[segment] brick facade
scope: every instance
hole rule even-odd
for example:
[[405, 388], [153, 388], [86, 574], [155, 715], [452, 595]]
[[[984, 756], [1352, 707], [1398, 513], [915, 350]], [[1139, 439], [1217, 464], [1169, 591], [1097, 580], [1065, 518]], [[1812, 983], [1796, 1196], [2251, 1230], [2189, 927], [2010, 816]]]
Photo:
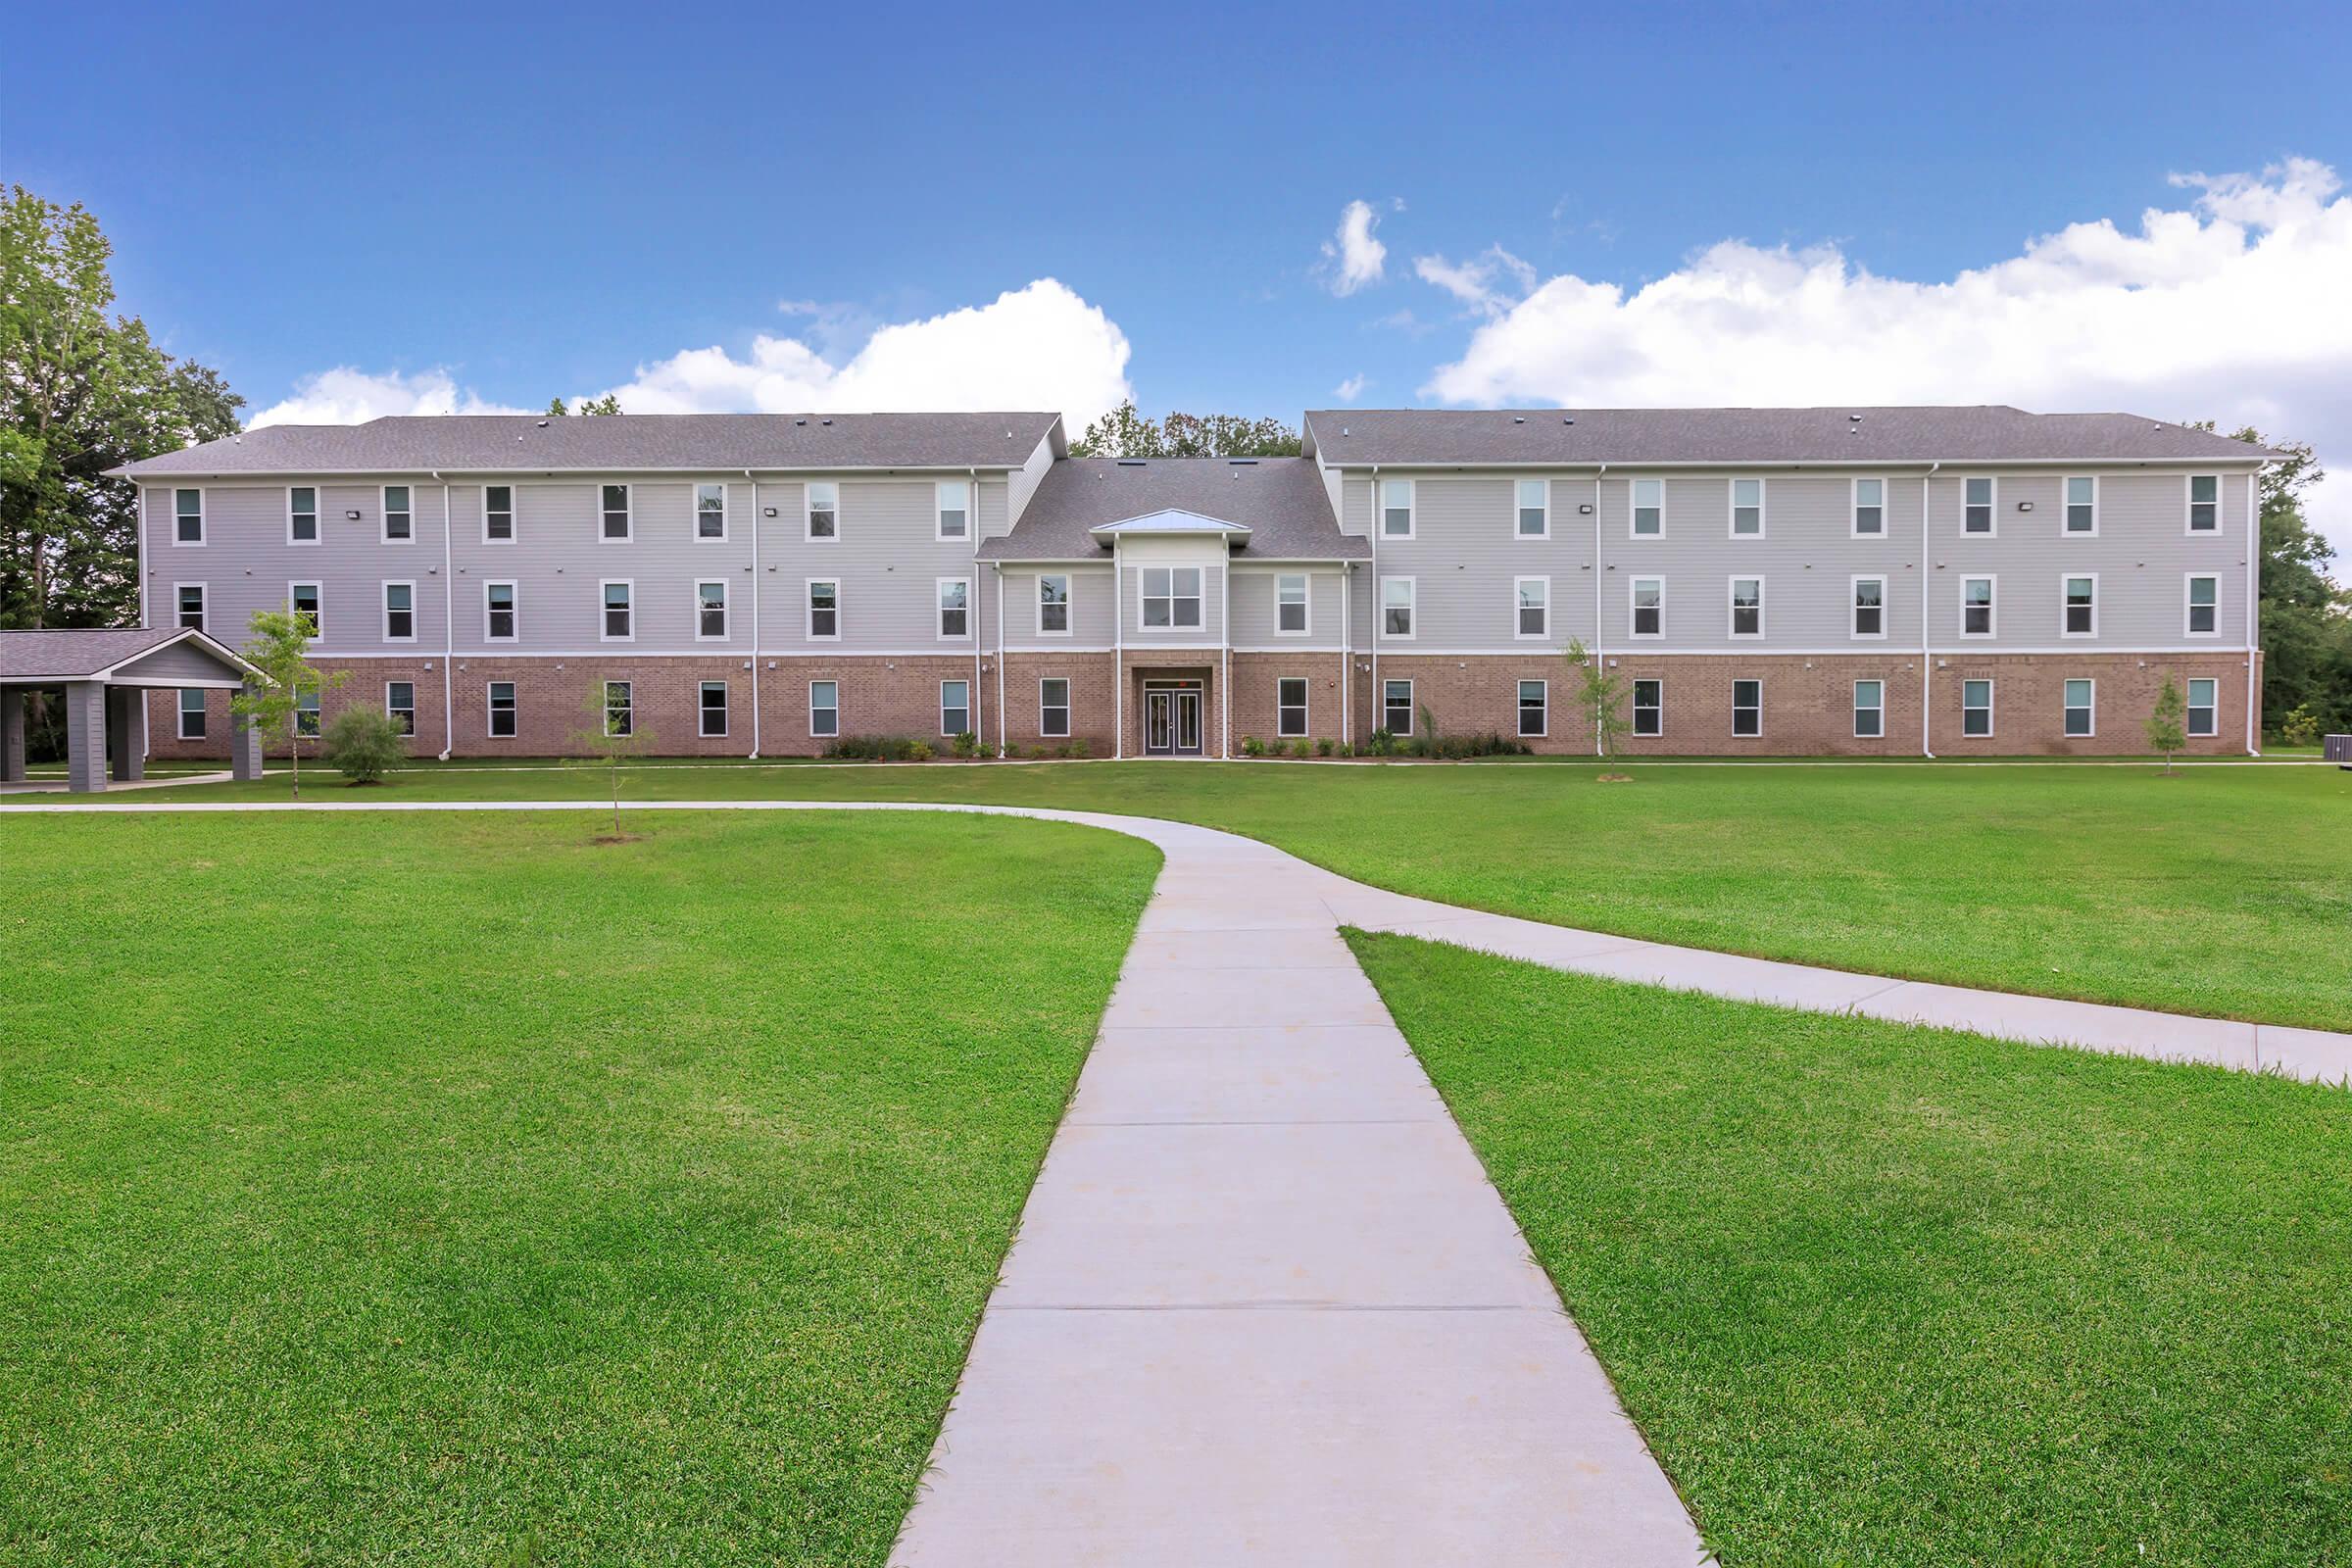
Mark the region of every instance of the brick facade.
[[1342, 659], [1336, 651], [1318, 653], [1237, 654], [1232, 657], [1234, 746], [1238, 756], [1244, 738], [1252, 735], [1269, 746], [1291, 744], [1293, 738], [1279, 735], [1279, 681], [1288, 676], [1307, 679], [1307, 739], [1348, 740], [1350, 727], [1368, 735], [1370, 727], [1343, 721]]

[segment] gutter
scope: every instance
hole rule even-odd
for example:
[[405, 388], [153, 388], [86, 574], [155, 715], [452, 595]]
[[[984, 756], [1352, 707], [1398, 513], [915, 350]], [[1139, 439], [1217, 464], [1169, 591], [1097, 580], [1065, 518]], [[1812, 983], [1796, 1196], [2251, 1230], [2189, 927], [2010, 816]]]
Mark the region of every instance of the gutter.
[[1933, 675], [1931, 623], [1932, 619], [1930, 582], [1933, 569], [1930, 563], [1932, 480], [1942, 465], [1939, 461], [1932, 463], [1923, 479], [1922, 515], [1922, 560], [1920, 564], [1922, 587], [1922, 655], [1923, 668], [1921, 749], [1922, 757], [1933, 760], [1931, 696]]

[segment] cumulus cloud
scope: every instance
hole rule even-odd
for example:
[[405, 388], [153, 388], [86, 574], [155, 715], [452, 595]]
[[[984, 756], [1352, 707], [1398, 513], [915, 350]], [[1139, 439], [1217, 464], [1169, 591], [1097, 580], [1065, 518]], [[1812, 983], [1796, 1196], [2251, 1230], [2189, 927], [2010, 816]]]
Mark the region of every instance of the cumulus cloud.
[[369, 373], [351, 367], [339, 367], [299, 380], [293, 395], [260, 412], [249, 420], [250, 427], [293, 423], [321, 424], [358, 423], [389, 416], [467, 414], [510, 414], [527, 412], [485, 401], [471, 391], [460, 388], [449, 370], [437, 368], [407, 374], [396, 371]]
[[1359, 373], [1343, 380], [1334, 390], [1334, 396], [1344, 403], [1352, 403], [1366, 390], [1370, 383], [1365, 375]]
[[1336, 234], [1320, 246], [1323, 262], [1319, 270], [1326, 287], [1335, 295], [1346, 296], [1384, 278], [1387, 246], [1375, 235], [1380, 217], [1368, 202], [1354, 199], [1345, 206]]
[[1435, 370], [1422, 394], [1447, 403], [1477, 405], [1531, 401], [1592, 405], [1797, 405], [1856, 402], [2009, 403], [2039, 410], [2125, 411], [2168, 418], [2211, 417], [2315, 443], [2337, 475], [2312, 494], [2312, 513], [2340, 552], [2352, 553], [2352, 318], [2344, 293], [2352, 272], [2352, 203], [2332, 167], [2302, 158], [2253, 173], [2173, 175], [2186, 205], [2146, 210], [2132, 230], [2099, 219], [2028, 240], [2017, 256], [1946, 279], [1913, 280], [1877, 276], [1833, 246], [1764, 248], [1729, 239], [1693, 255], [1677, 270], [1634, 289], [1565, 273], [1538, 284], [1498, 248], [1459, 267], [1427, 257], [1415, 270], [1488, 318], [1458, 358]]

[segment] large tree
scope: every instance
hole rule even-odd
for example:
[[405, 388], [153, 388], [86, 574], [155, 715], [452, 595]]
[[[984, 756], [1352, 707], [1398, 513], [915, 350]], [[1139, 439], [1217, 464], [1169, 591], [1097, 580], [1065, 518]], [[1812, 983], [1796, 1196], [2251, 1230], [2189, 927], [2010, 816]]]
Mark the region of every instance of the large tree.
[[1299, 432], [1275, 418], [1223, 415], [1199, 416], [1173, 412], [1157, 422], [1142, 416], [1131, 401], [1092, 422], [1070, 448], [1073, 456], [1128, 458], [1249, 457], [1298, 456], [1302, 450]]
[[[2264, 468], [2260, 484], [2261, 564], [2259, 591], [2260, 641], [2264, 652], [2264, 729], [2275, 734], [2293, 710], [2307, 708], [2327, 732], [2352, 732], [2352, 591], [2328, 575], [2332, 553], [2327, 539], [2311, 527], [2302, 508], [2301, 494], [2325, 475], [2309, 443], [2271, 440], [2249, 426], [2232, 432], [2234, 438], [2287, 453], [2289, 458]], [[2210, 419], [2198, 427], [2216, 428]]]
[[0, 627], [128, 625], [138, 616], [136, 491], [127, 481], [104, 477], [104, 469], [236, 432], [241, 400], [212, 368], [163, 353], [137, 318], [109, 315], [116, 298], [109, 270], [111, 247], [93, 217], [77, 204], [64, 207], [13, 186], [0, 202]]

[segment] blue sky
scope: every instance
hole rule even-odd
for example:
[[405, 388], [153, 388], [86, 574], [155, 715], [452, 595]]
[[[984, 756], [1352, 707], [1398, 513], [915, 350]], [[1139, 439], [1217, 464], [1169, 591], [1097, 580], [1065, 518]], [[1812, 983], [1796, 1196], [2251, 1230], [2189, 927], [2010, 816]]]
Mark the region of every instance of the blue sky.
[[[2317, 351], [2277, 319], [2250, 328], [2214, 303], [2324, 270], [2352, 210], [2326, 179], [2352, 168], [2351, 37], [2341, 5], [2226, 14], [2207, 8], [1387, 8], [1278, 9], [826, 7], [280, 10], [19, 8], [0, 125], [0, 176], [92, 207], [116, 242], [121, 294], [172, 348], [220, 367], [261, 412], [339, 367], [407, 394], [438, 375], [460, 400], [499, 407], [638, 385], [652, 406], [748, 405], [805, 387], [883, 404], [928, 390], [963, 402], [992, 358], [1020, 391], [1081, 403], [1120, 375], [1145, 407], [1282, 414], [1335, 402], [1344, 383], [1369, 404], [1461, 401], [2103, 401], [2165, 416], [2255, 416], [2326, 442], [2352, 468], [2352, 417], [2318, 407], [2352, 383], [2352, 325], [2321, 322]], [[908, 336], [855, 376], [839, 379], [873, 328], [985, 307], [1050, 277], [1066, 291], [951, 337]], [[2010, 314], [1935, 295], [1965, 270], [2012, 265], [1994, 298], [2030, 297], [2009, 336], [1973, 353], [1962, 326]], [[2185, 266], [2220, 270], [2175, 316], [2121, 309], [2106, 337], [2076, 325]], [[1336, 232], [1348, 203], [1365, 202], [1384, 255], [1378, 276], [1341, 293]], [[2267, 270], [2215, 259], [2215, 225], [2235, 225], [2243, 259], [2278, 227], [2327, 231]], [[2143, 243], [2113, 279], [2097, 234], [2033, 261], [2030, 242], [2102, 220]], [[1808, 275], [1830, 318], [1801, 351], [1766, 327], [1801, 316]], [[723, 353], [644, 382], [639, 369], [702, 348]], [[2352, 321], [2339, 279], [2305, 305]], [[1969, 362], [1939, 398], [1924, 358]], [[2141, 232], [2148, 208], [2179, 216], [2169, 240]], [[2180, 172], [2248, 176], [2232, 187], [2171, 183]], [[2203, 344], [2143, 363], [2148, 338]], [[1870, 318], [1896, 321], [1874, 352]]]

